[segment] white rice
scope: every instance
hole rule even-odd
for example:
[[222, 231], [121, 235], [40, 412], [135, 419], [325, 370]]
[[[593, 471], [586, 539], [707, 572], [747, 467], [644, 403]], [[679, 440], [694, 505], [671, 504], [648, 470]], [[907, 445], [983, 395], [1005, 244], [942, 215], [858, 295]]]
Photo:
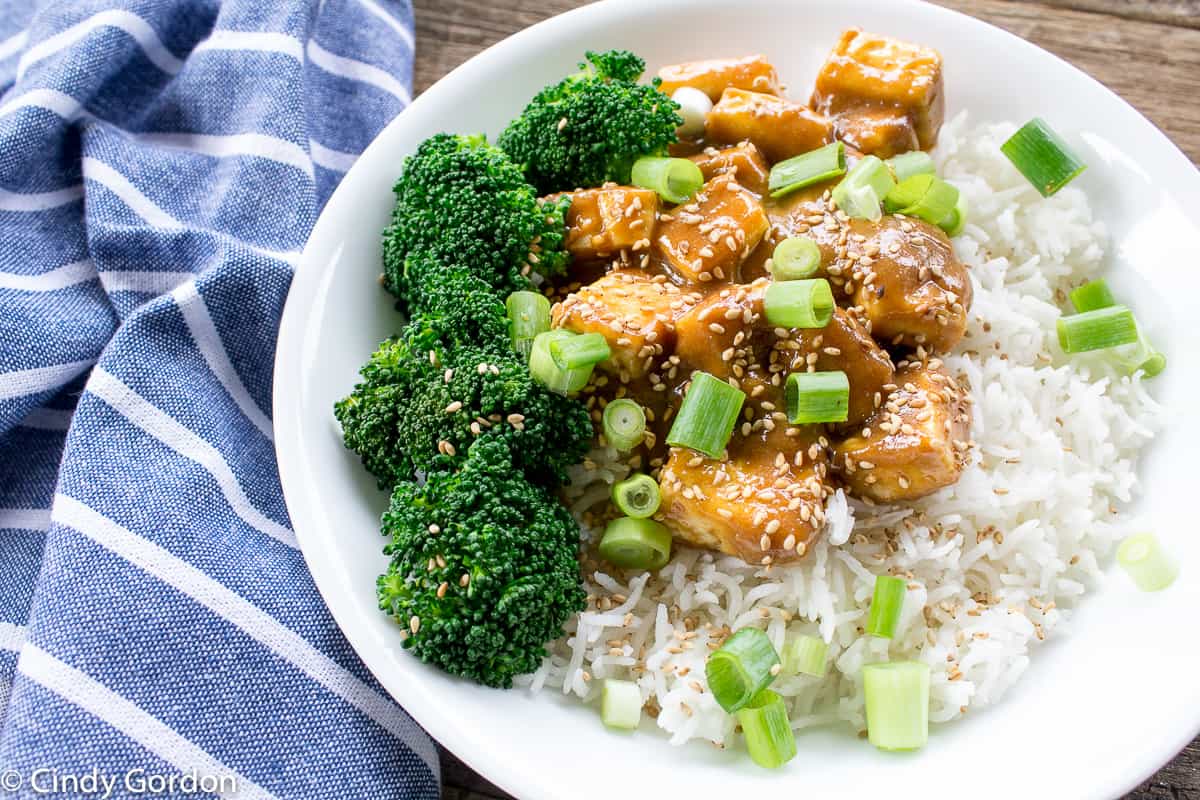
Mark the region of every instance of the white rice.
[[[971, 460], [958, 483], [914, 504], [870, 507], [837, 493], [828, 503], [826, 533], [802, 563], [767, 569], [715, 553], [677, 546], [673, 560], [656, 574], [588, 575], [589, 609], [572, 621], [539, 670], [521, 681], [533, 691], [553, 689], [593, 702], [607, 676], [634, 680], [674, 744], [700, 737], [723, 747], [736, 724], [708, 693], [704, 673], [711, 633], [753, 625], [764, 628], [778, 649], [790, 635], [819, 634], [829, 643], [830, 667], [825, 678], [781, 677], [771, 686], [789, 701], [793, 728], [847, 722], [856, 732], [865, 728], [860, 670], [864, 662], [919, 659], [932, 667], [930, 721], [941, 723], [997, 701], [1019, 679], [1042, 640], [1065, 633], [1072, 608], [1102, 577], [1101, 566], [1130, 525], [1122, 511], [1139, 490], [1135, 460], [1160, 426], [1160, 409], [1137, 378], [1126, 378], [1096, 357], [1064, 357], [1053, 332], [1068, 289], [1098, 274], [1104, 259], [1105, 233], [1081, 191], [1071, 187], [1043, 200], [1000, 152], [999, 145], [1016, 129], [1010, 124], [968, 126], [965, 113], [944, 126], [935, 158], [941, 175], [958, 186], [970, 202], [969, 224], [954, 246], [971, 269], [975, 298], [964, 343], [944, 362], [969, 383], [975, 402]], [[899, 629], [890, 642], [861, 634], [877, 573], [906, 574], [910, 584]], [[628, 471], [612, 451], [598, 451], [575, 473], [571, 498], [577, 514], [606, 500], [610, 484]]]

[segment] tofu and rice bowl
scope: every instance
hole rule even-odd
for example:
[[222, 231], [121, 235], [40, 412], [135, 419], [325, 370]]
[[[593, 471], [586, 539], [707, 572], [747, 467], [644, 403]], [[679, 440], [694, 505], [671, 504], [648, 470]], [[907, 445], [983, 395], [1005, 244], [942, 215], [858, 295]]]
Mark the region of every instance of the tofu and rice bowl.
[[694, 739], [745, 747], [756, 764], [777, 768], [797, 753], [797, 730], [839, 724], [886, 750], [924, 746], [929, 727], [998, 701], [1022, 674], [1040, 642], [1056, 634], [1114, 552], [1141, 590], [1164, 588], [1177, 570], [1152, 535], [1135, 529], [1124, 510], [1137, 494], [1137, 457], [1161, 425], [1148, 383], [1167, 363], [1099, 276], [1105, 259], [1105, 231], [1072, 181], [1086, 166], [1047, 122], [973, 124], [963, 111], [946, 123], [941, 56], [931, 48], [848, 29], [823, 64], [808, 102], [792, 99], [764, 55], [669, 65], [645, 83], [643, 61], [629, 52], [588, 53], [578, 72], [541, 91], [499, 137], [439, 133], [404, 162], [384, 243], [383, 286], [397, 297], [396, 331], [362, 368], [362, 381], [335, 409], [345, 440], [392, 498], [381, 522], [392, 564], [377, 584], [381, 609], [395, 618], [405, 647], [427, 663], [486, 686], [562, 692], [598, 707], [604, 725], [632, 729], [650, 718], [678, 744]]

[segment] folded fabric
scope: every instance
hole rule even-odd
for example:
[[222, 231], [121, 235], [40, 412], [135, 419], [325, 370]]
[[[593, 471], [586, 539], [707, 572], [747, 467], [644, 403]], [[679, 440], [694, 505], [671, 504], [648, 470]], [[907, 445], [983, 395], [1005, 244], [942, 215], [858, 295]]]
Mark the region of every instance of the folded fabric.
[[152, 776], [187, 776], [209, 795], [296, 798], [436, 798], [439, 794], [437, 755], [431, 742], [362, 666], [321, 601], [291, 531], [277, 475], [271, 422], [273, 357], [278, 321], [300, 250], [321, 207], [357, 154], [410, 99], [413, 16], [406, 0], [81, 0], [65, 3], [0, 0], [0, 686], [0, 793], [39, 797], [55, 777], [97, 776], [103, 797], [141, 796]]

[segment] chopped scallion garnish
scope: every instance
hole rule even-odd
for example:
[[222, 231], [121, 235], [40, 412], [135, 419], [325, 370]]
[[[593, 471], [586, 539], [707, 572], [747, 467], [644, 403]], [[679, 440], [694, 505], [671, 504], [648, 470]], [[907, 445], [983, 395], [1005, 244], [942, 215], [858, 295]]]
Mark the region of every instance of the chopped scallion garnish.
[[628, 398], [621, 398], [609, 402], [605, 408], [602, 417], [602, 429], [607, 442], [616, 449], [623, 452], [630, 450], [642, 443], [646, 427], [646, 417], [642, 406], [637, 402]]
[[785, 385], [785, 402], [788, 419], [794, 424], [806, 424], [830, 422], [845, 422], [848, 418], [849, 386], [847, 375], [841, 371], [791, 373]]
[[608, 523], [598, 548], [600, 556], [613, 565], [627, 569], [654, 570], [663, 567], [670, 558], [671, 542], [671, 532], [663, 525], [650, 519], [622, 517]]
[[866, 634], [882, 638], [893, 638], [907, 591], [907, 583], [905, 579], [887, 575], [878, 575], [876, 580], [866, 628]]
[[775, 164], [770, 171], [768, 184], [769, 192], [773, 198], [778, 198], [797, 190], [842, 175], [846, 170], [845, 148], [842, 142], [838, 141]]
[[560, 394], [567, 394], [578, 391], [585, 386], [593, 370], [593, 365], [575, 369], [564, 369], [557, 364], [550, 351], [550, 347], [554, 343], [577, 337], [575, 333], [562, 329], [554, 329], [538, 334], [534, 339], [529, 358], [529, 368], [531, 376], [548, 389]]
[[999, 148], [1012, 163], [1029, 181], [1044, 198], [1054, 194], [1086, 169], [1086, 165], [1074, 154], [1064, 140], [1055, 133], [1042, 119], [1036, 117], [1027, 123]]
[[936, 168], [932, 158], [927, 152], [916, 150], [894, 156], [886, 161], [891, 168], [897, 182], [901, 182], [915, 175], [924, 174], [936, 174]]
[[632, 730], [639, 726], [643, 702], [639, 687], [632, 681], [613, 679], [605, 679], [602, 686], [601, 703], [601, 717], [603, 724], [611, 728]]
[[808, 237], [792, 236], [777, 244], [772, 254], [772, 278], [777, 281], [789, 281], [810, 278], [819, 270], [821, 262], [821, 251], [816, 242]]
[[686, 202], [700, 189], [704, 182], [703, 174], [697, 164], [687, 159], [679, 158], [647, 156], [635, 161], [632, 168], [632, 183], [636, 186], [654, 191], [664, 200], [670, 203], [677, 204]]
[[788, 328], [823, 328], [828, 324], [833, 314], [835, 303], [831, 287], [825, 278], [812, 278], [795, 280], [773, 281], [766, 289], [763, 302], [765, 315], [770, 325]]
[[743, 628], [728, 638], [721, 647], [710, 655], [706, 664], [706, 675], [710, 690], [718, 703], [727, 713], [733, 713], [745, 706], [774, 680], [777, 666], [781, 667], [780, 660], [770, 640], [764, 632], [756, 628]]
[[613, 485], [612, 496], [614, 503], [621, 512], [631, 518], [639, 519], [651, 517], [660, 507], [661, 495], [658, 483], [653, 477], [645, 474], [638, 474]]
[[770, 690], [763, 690], [747, 704], [736, 712], [738, 721], [742, 728], [748, 752], [754, 762], [764, 768], [775, 769], [790, 761], [797, 753], [795, 734], [791, 727], [783, 697]]
[[946, 220], [954, 213], [959, 196], [957, 188], [932, 174], [919, 174], [908, 178], [895, 186], [884, 198], [884, 208], [889, 213], [897, 213], [923, 220], [932, 224], [937, 225]]
[[1137, 325], [1131, 310], [1122, 305], [1114, 305], [1078, 314], [1060, 317], [1057, 322], [1058, 339], [1062, 350], [1069, 354], [1108, 348], [1131, 343], [1137, 341], [1138, 335]]
[[825, 641], [819, 637], [808, 635], [801, 635], [787, 641], [784, 648], [783, 664], [785, 672], [792, 674], [802, 674], [814, 677], [823, 677], [827, 669], [827, 657], [828, 647]]
[[930, 669], [927, 664], [919, 662], [893, 662], [865, 665], [862, 671], [869, 742], [879, 748], [886, 750], [913, 750], [924, 746], [928, 739], [928, 725]]
[[1173, 583], [1178, 573], [1178, 566], [1164, 551], [1154, 535], [1149, 533], [1131, 535], [1123, 541], [1117, 550], [1117, 560], [1141, 590], [1149, 592], [1162, 590]]
[[881, 206], [883, 198], [897, 185], [887, 165], [877, 157], [868, 155], [862, 158], [833, 190], [832, 197], [838, 208], [851, 217], [878, 221], [882, 215]]
[[554, 340], [549, 344], [549, 351], [556, 364], [563, 370], [571, 370], [589, 367], [608, 359], [612, 353], [605, 337], [599, 333], [585, 333]]
[[548, 298], [538, 292], [526, 291], [517, 291], [509, 295], [506, 301], [507, 314], [511, 324], [510, 329], [514, 349], [528, 359], [534, 340], [537, 335], [550, 329], [551, 315], [551, 304]]
[[969, 209], [969, 207], [966, 195], [960, 192], [954, 208], [949, 215], [938, 224], [945, 232], [950, 237], [955, 237], [962, 233], [966, 223]]
[[1070, 299], [1077, 312], [1082, 313], [1116, 305], [1116, 300], [1104, 279], [1096, 279], [1080, 286], [1070, 292]]
[[745, 399], [743, 392], [705, 372], [697, 371], [693, 376], [666, 440], [669, 445], [691, 448], [712, 458], [720, 458], [729, 440]]

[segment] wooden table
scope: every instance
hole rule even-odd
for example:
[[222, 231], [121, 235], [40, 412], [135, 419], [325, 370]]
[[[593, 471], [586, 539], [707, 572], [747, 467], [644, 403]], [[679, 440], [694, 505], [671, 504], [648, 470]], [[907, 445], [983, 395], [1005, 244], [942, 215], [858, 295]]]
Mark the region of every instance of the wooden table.
[[[1200, 0], [933, 0], [1002, 27], [1070, 61], [1111, 88], [1163, 129], [1193, 162], [1200, 163], [1200, 104], [1195, 97], [1200, 88]], [[415, 0], [418, 48], [415, 69], [415, 88], [420, 92], [470, 56], [513, 33], [546, 18], [585, 4], [584, 0]], [[1125, 800], [1200, 800], [1200, 742], [1198, 738], [1165, 768], [1131, 794]], [[446, 800], [504, 800], [510, 796], [487, 782], [443, 748], [442, 757]]]

